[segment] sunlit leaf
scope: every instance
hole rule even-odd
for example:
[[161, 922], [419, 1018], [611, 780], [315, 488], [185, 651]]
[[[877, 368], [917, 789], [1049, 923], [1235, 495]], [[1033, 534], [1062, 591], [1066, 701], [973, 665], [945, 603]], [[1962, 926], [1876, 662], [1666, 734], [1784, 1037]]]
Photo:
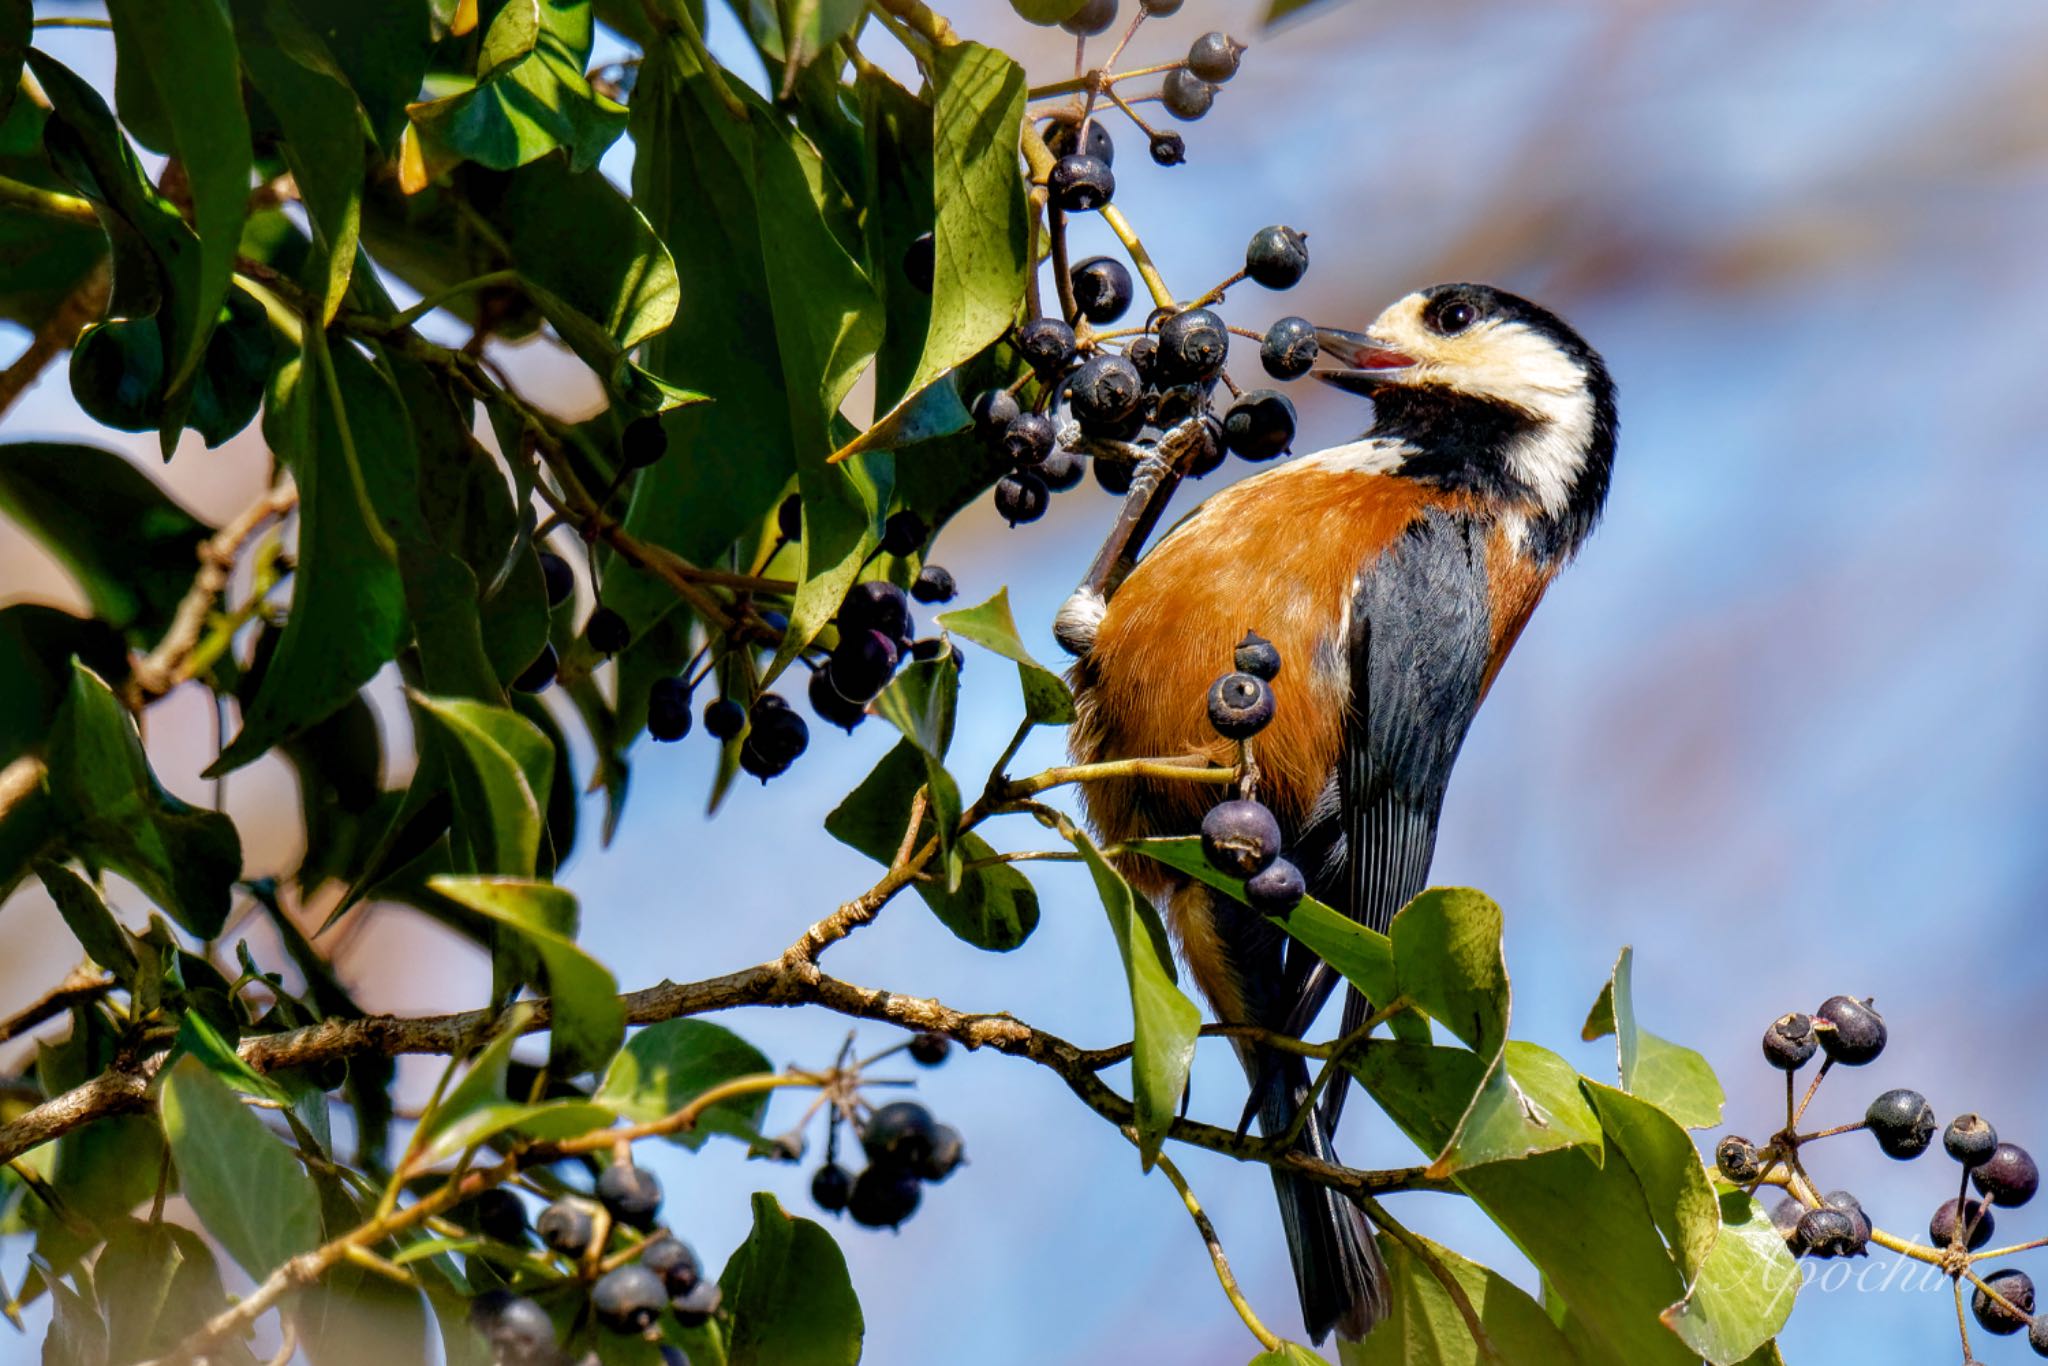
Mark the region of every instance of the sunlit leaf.
[[[1378, 1240], [1388, 1273], [1390, 1314], [1363, 1343], [1339, 1343], [1342, 1366], [1486, 1366], [1492, 1359], [1481, 1351], [1464, 1316], [1434, 1270], [1399, 1240], [1383, 1233]], [[1502, 1276], [1433, 1241], [1417, 1239], [1439, 1266], [1462, 1289], [1493, 1349], [1516, 1366], [1583, 1366], [1539, 1303]]]
[[1718, 1126], [1725, 1095], [1709, 1063], [1696, 1051], [1667, 1041], [1639, 1027], [1635, 1018], [1631, 978], [1632, 948], [1623, 947], [1611, 975], [1589, 1013], [1580, 1036], [1588, 1042], [1614, 1034], [1622, 1090], [1654, 1103], [1689, 1129]]
[[753, 1197], [754, 1226], [748, 1238], [732, 1255], [719, 1279], [726, 1310], [733, 1320], [726, 1358], [728, 1366], [852, 1366], [860, 1360], [865, 1325], [840, 1251], [830, 1234], [813, 1222], [786, 1214], [771, 1194], [759, 1193]]
[[1075, 715], [1072, 697], [1063, 680], [1033, 659], [1021, 642], [1004, 588], [983, 604], [939, 615], [938, 624], [949, 632], [980, 645], [1017, 664], [1028, 717], [1037, 724], [1070, 725]]
[[[673, 1114], [714, 1085], [774, 1070], [764, 1054], [726, 1028], [703, 1020], [660, 1021], [634, 1033], [614, 1058], [593, 1098], [630, 1122], [649, 1122]], [[671, 1135], [672, 1140], [693, 1149], [701, 1146], [708, 1133], [726, 1133], [749, 1140], [758, 1134], [768, 1106], [766, 1092], [724, 1100], [706, 1109], [693, 1128]]]

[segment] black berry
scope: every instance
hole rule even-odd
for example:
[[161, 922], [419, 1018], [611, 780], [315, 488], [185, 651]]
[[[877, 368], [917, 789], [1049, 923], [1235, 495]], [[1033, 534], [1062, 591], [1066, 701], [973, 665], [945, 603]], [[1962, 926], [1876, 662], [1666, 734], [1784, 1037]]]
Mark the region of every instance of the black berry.
[[1048, 416], [1034, 412], [1024, 412], [1013, 419], [1002, 435], [1000, 442], [1002, 453], [1018, 469], [1030, 468], [1042, 463], [1055, 447], [1056, 426]]
[[2037, 1356], [2048, 1357], [2048, 1314], [2036, 1314], [2029, 1327], [2028, 1340], [2030, 1346]]
[[702, 1280], [702, 1267], [693, 1250], [679, 1239], [668, 1233], [661, 1233], [651, 1238], [643, 1245], [639, 1260], [641, 1264], [661, 1277], [669, 1296], [685, 1294]]
[[1046, 136], [1048, 148], [1056, 158], [1079, 152], [1098, 158], [1106, 164], [1113, 165], [1115, 152], [1112, 138], [1104, 122], [1099, 118], [1090, 118], [1084, 146], [1077, 143], [1077, 124], [1065, 121], [1055, 122]]
[[1944, 1146], [1948, 1154], [1966, 1167], [1974, 1168], [1988, 1162], [1997, 1150], [1999, 1143], [1995, 1128], [1976, 1113], [1967, 1113], [1952, 1120], [1943, 1134]]
[[695, 1328], [703, 1325], [715, 1315], [722, 1301], [722, 1289], [715, 1280], [702, 1279], [688, 1291], [672, 1298], [670, 1307], [679, 1325], [686, 1328]]
[[1035, 470], [1050, 492], [1064, 492], [1078, 486], [1085, 473], [1083, 458], [1073, 451], [1056, 447]]
[[1798, 1200], [1788, 1195], [1779, 1200], [1771, 1209], [1770, 1216], [1773, 1225], [1785, 1240], [1790, 1251], [1796, 1256], [1804, 1250], [1798, 1234], [1798, 1224], [1805, 1211]]
[[1221, 32], [1212, 31], [1201, 36], [1191, 45], [1186, 60], [1187, 69], [1202, 80], [1217, 84], [1226, 82], [1237, 72], [1245, 46]]
[[543, 1210], [536, 1224], [536, 1229], [543, 1243], [553, 1250], [572, 1259], [581, 1258], [588, 1249], [595, 1234], [595, 1207], [588, 1201], [571, 1197], [555, 1201]]
[[554, 1361], [558, 1353], [554, 1326], [547, 1312], [534, 1300], [502, 1290], [494, 1290], [479, 1296], [471, 1303], [470, 1322], [493, 1348], [497, 1360], [507, 1366], [537, 1366]]
[[897, 1227], [915, 1212], [921, 1199], [920, 1181], [915, 1173], [891, 1163], [870, 1165], [855, 1178], [848, 1200], [848, 1211], [857, 1223], [872, 1228]]
[[2027, 1204], [2039, 1190], [2040, 1176], [2038, 1167], [2026, 1150], [2012, 1143], [1999, 1142], [1990, 1158], [1972, 1169], [1971, 1180], [1976, 1189], [1994, 1204], [2003, 1207], [2017, 1207]]
[[881, 543], [884, 551], [894, 557], [903, 558], [912, 554], [922, 547], [929, 533], [928, 525], [917, 512], [907, 509], [902, 509], [890, 515], [885, 524]]
[[1177, 13], [1185, 0], [1140, 0], [1140, 7], [1146, 15], [1154, 17], [1167, 17]]
[[1149, 145], [1149, 152], [1155, 163], [1165, 168], [1184, 164], [1186, 160], [1184, 139], [1180, 134], [1170, 131], [1161, 131], [1153, 133]]
[[598, 1322], [613, 1332], [637, 1336], [645, 1333], [660, 1316], [670, 1299], [661, 1277], [639, 1263], [628, 1263], [605, 1273], [592, 1287], [591, 1304]]
[[1806, 1253], [1819, 1258], [1850, 1257], [1862, 1248], [1856, 1237], [1856, 1224], [1850, 1215], [1838, 1210], [1822, 1207], [1806, 1211], [1801, 1217], [1797, 1227], [1797, 1238]]
[[1237, 671], [1270, 681], [1276, 678], [1281, 668], [1281, 659], [1277, 648], [1269, 641], [1249, 629], [1235, 649], [1233, 661]]
[[559, 665], [558, 656], [552, 644], [544, 644], [540, 653], [513, 681], [512, 686], [515, 690], [527, 693], [539, 693], [555, 683]]
[[935, 265], [935, 239], [932, 233], [927, 232], [914, 239], [905, 250], [901, 263], [905, 277], [915, 290], [928, 295], [933, 292]]
[[621, 451], [623, 462], [629, 469], [640, 469], [653, 465], [665, 455], [668, 445], [667, 435], [659, 417], [645, 416], [634, 420], [626, 425], [621, 436]]
[[1269, 809], [1255, 800], [1237, 799], [1219, 803], [1206, 814], [1200, 829], [1203, 851], [1213, 867], [1233, 877], [1248, 878], [1265, 868], [1279, 855], [1282, 839], [1277, 821]]
[[1225, 415], [1223, 424], [1224, 442], [1229, 449], [1247, 460], [1263, 462], [1289, 450], [1296, 430], [1295, 408], [1287, 397], [1272, 389], [1249, 390], [1235, 401]]
[[863, 1147], [871, 1163], [893, 1163], [906, 1168], [913, 1167], [930, 1156], [937, 1128], [932, 1116], [924, 1106], [912, 1101], [896, 1101], [880, 1107], [869, 1118], [861, 1133]]
[[1068, 394], [1070, 408], [1076, 420], [1086, 424], [1111, 424], [1125, 421], [1137, 410], [1144, 387], [1136, 369], [1128, 359], [1120, 355], [1102, 354], [1090, 359], [1074, 372]]
[[927, 563], [922, 567], [910, 590], [910, 594], [917, 602], [925, 604], [941, 604], [952, 600], [957, 595], [957, 586], [951, 573], [941, 565]]
[[1117, 0], [1084, 0], [1079, 9], [1060, 23], [1060, 27], [1068, 33], [1081, 37], [1096, 36], [1108, 30], [1115, 22], [1118, 8]]
[[[1999, 1336], [2011, 1335], [2026, 1329], [2034, 1308], [2035, 1294], [2031, 1278], [2023, 1271], [2007, 1268], [1983, 1276], [1983, 1286], [1975, 1291], [1972, 1301], [1973, 1314], [1986, 1331]], [[2002, 1304], [1987, 1292], [1994, 1292], [2004, 1300]]]
[[1021, 471], [1002, 477], [995, 486], [994, 498], [997, 512], [1012, 526], [1036, 521], [1043, 516], [1048, 506], [1050, 494], [1044, 482], [1032, 471]]
[[719, 741], [730, 741], [740, 734], [746, 723], [746, 711], [736, 700], [721, 697], [707, 704], [704, 713], [704, 725], [707, 732]]
[[542, 550], [537, 554], [543, 577], [548, 605], [552, 608], [567, 600], [573, 592], [575, 583], [572, 569], [565, 559], [551, 551]]
[[1016, 332], [1016, 346], [1025, 361], [1042, 378], [1052, 378], [1064, 373], [1075, 355], [1076, 343], [1072, 327], [1062, 320], [1051, 318], [1037, 318], [1022, 324]]
[[1170, 114], [1183, 121], [1196, 121], [1207, 113], [1214, 101], [1216, 87], [1184, 67], [1178, 67], [1166, 74], [1162, 87], [1162, 101]]
[[1076, 303], [1083, 315], [1092, 323], [1107, 324], [1119, 319], [1130, 307], [1134, 291], [1130, 273], [1122, 263], [1110, 257], [1097, 256], [1086, 260], [1073, 267], [1070, 279]]
[[851, 586], [837, 613], [837, 620], [843, 632], [854, 632], [864, 629], [876, 631], [892, 640], [900, 640], [913, 635], [907, 597], [904, 590], [884, 580], [866, 580]]
[[1937, 1128], [1937, 1121], [1932, 1107], [1920, 1093], [1901, 1088], [1882, 1093], [1867, 1109], [1865, 1122], [1881, 1150], [1890, 1157], [1901, 1160], [1917, 1157], [1930, 1146]]
[[1240, 741], [1250, 739], [1271, 721], [1275, 712], [1275, 699], [1271, 686], [1263, 679], [1251, 674], [1233, 672], [1218, 679], [1209, 692], [1207, 702], [1208, 718], [1213, 728], [1225, 738]]
[[777, 521], [778, 533], [785, 541], [796, 541], [801, 539], [802, 519], [802, 501], [800, 493], [792, 493], [781, 502], [777, 510]]
[[1882, 1019], [1869, 1003], [1845, 996], [1837, 996], [1829, 999], [1814, 1014], [1814, 1027], [1821, 1047], [1833, 1061], [1846, 1065], [1864, 1065], [1876, 1059], [1885, 1047], [1887, 1032]]
[[1308, 267], [1308, 253], [1304, 235], [1290, 227], [1274, 225], [1260, 230], [1250, 240], [1246, 252], [1245, 270], [1248, 277], [1266, 288], [1281, 290], [1290, 288], [1302, 279]]
[[815, 1172], [810, 1187], [813, 1200], [821, 1209], [836, 1214], [846, 1209], [854, 1184], [854, 1175], [835, 1163], [827, 1163]]
[[893, 676], [900, 659], [900, 652], [895, 640], [872, 628], [844, 632], [822, 673], [847, 700], [864, 702], [878, 695]]
[[1188, 447], [1186, 474], [1191, 478], [1200, 478], [1221, 466], [1228, 454], [1223, 443], [1222, 424], [1212, 413], [1205, 413], [1201, 416], [1199, 429]]
[[614, 1163], [603, 1170], [596, 1183], [596, 1194], [616, 1223], [642, 1230], [650, 1229], [656, 1221], [663, 1196], [661, 1184], [652, 1173], [629, 1163]]
[[1301, 902], [1307, 891], [1305, 880], [1297, 866], [1285, 858], [1277, 858], [1245, 881], [1245, 900], [1252, 910], [1267, 916], [1285, 915]]
[[[978, 394], [968, 408], [976, 435], [986, 444], [993, 446], [1000, 441], [1006, 428], [1021, 412], [1020, 406], [1014, 395], [1003, 389], [990, 389]], [[1019, 349], [1023, 350], [1023, 333], [1019, 332]]]
[[910, 1041], [907, 1050], [913, 1059], [924, 1066], [937, 1066], [945, 1061], [951, 1049], [951, 1040], [946, 1035], [933, 1032], [925, 1032], [915, 1035]]
[[1077, 154], [1059, 158], [1049, 174], [1047, 183], [1053, 204], [1065, 212], [1086, 212], [1100, 209], [1112, 201], [1115, 189], [1114, 175], [1107, 163], [1096, 157]]
[[584, 635], [592, 648], [602, 655], [612, 655], [626, 648], [631, 643], [631, 631], [622, 615], [608, 607], [600, 605], [591, 614], [585, 625]]
[[1158, 343], [1155, 336], [1148, 334], [1132, 339], [1125, 351], [1125, 357], [1136, 369], [1142, 382], [1149, 388], [1156, 385], [1160, 379], [1158, 371]]
[[1260, 354], [1262, 364], [1268, 374], [1277, 379], [1290, 380], [1308, 373], [1320, 352], [1313, 324], [1300, 317], [1291, 316], [1275, 321], [1262, 340]]
[[866, 700], [847, 696], [835, 683], [830, 667], [816, 669], [807, 686], [807, 695], [813, 709], [821, 719], [850, 732], [866, 719]]
[[1818, 1046], [1810, 1017], [1796, 1012], [1779, 1017], [1767, 1030], [1762, 1041], [1763, 1055], [1772, 1066], [1788, 1071], [1795, 1071], [1812, 1057]]
[[1838, 1190], [1822, 1196], [1823, 1206], [1840, 1212], [1849, 1216], [1854, 1227], [1855, 1245], [1851, 1252], [1842, 1255], [1867, 1255], [1867, 1246], [1871, 1232], [1871, 1225], [1857, 1198], [1848, 1192]]
[[1229, 335], [1223, 320], [1209, 308], [1183, 310], [1162, 322], [1158, 332], [1158, 364], [1162, 378], [1174, 383], [1200, 382], [1214, 376], [1223, 366], [1228, 355]]
[[764, 782], [786, 771], [808, 746], [808, 728], [800, 716], [790, 710], [785, 702], [772, 694], [764, 694], [755, 704], [749, 715], [750, 728], [741, 746], [739, 760], [742, 770]]
[[1132, 466], [1120, 461], [1097, 458], [1090, 463], [1097, 484], [1105, 491], [1119, 497], [1129, 492], [1134, 472]]
[[687, 680], [679, 676], [656, 679], [649, 687], [647, 726], [650, 737], [659, 742], [676, 742], [688, 735], [692, 722], [692, 699]]
[[945, 1181], [964, 1160], [964, 1142], [959, 1132], [951, 1126], [941, 1124], [936, 1127], [930, 1154], [915, 1169], [915, 1174], [924, 1181], [936, 1183]]
[[473, 1202], [472, 1209], [474, 1225], [478, 1232], [489, 1240], [520, 1246], [526, 1243], [530, 1231], [526, 1204], [514, 1193], [501, 1187], [492, 1187], [480, 1193]]
[[[1995, 1226], [1995, 1218], [1983, 1201], [1972, 1199], [1963, 1204], [1961, 1216], [1963, 1227], [1968, 1229], [1967, 1249], [1973, 1251], [1981, 1248], [1991, 1240]], [[1940, 1206], [1930, 1220], [1929, 1243], [1938, 1248], [1946, 1248], [1955, 1240], [1958, 1230], [1958, 1201], [1952, 1197]]]
[[1763, 1165], [1757, 1147], [1745, 1137], [1729, 1134], [1720, 1140], [1715, 1149], [1716, 1166], [1724, 1178], [1735, 1185], [1745, 1185], [1758, 1179], [1762, 1175]]

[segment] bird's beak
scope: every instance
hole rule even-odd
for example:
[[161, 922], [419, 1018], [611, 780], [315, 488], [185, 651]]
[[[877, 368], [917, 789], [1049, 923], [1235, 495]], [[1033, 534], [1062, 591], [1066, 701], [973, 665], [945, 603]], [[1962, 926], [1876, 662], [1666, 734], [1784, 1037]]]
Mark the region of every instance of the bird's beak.
[[1317, 328], [1316, 335], [1321, 353], [1337, 361], [1346, 368], [1317, 370], [1310, 372], [1318, 378], [1337, 387], [1368, 396], [1386, 384], [1402, 382], [1418, 366], [1415, 359], [1366, 335], [1332, 328]]

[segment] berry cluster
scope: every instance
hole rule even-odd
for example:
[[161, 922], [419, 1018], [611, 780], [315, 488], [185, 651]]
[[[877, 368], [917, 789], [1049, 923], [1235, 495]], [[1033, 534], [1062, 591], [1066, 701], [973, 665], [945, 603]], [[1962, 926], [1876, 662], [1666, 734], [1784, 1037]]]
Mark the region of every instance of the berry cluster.
[[1275, 815], [1256, 798], [1257, 769], [1252, 749], [1252, 739], [1272, 721], [1276, 707], [1272, 684], [1282, 665], [1277, 649], [1254, 631], [1249, 630], [1234, 652], [1234, 669], [1217, 679], [1207, 694], [1207, 719], [1220, 736], [1239, 744], [1239, 794], [1212, 807], [1201, 824], [1201, 844], [1207, 860], [1221, 873], [1244, 880], [1246, 901], [1254, 911], [1268, 915], [1285, 915], [1307, 894], [1302, 872], [1282, 855], [1282, 833]]
[[657, 1178], [625, 1158], [604, 1168], [594, 1185], [594, 1199], [569, 1194], [549, 1203], [530, 1230], [525, 1202], [512, 1191], [497, 1187], [481, 1193], [467, 1207], [468, 1221], [485, 1240], [519, 1249], [529, 1248], [533, 1233], [569, 1272], [518, 1290], [507, 1288], [489, 1290], [472, 1301], [470, 1321], [489, 1345], [497, 1366], [561, 1366], [569, 1360], [556, 1333], [556, 1317], [541, 1301], [552, 1302], [574, 1330], [586, 1314], [608, 1333], [651, 1338], [665, 1313], [683, 1327], [702, 1325], [719, 1312], [720, 1286], [706, 1277], [693, 1249], [658, 1224], [663, 1192]]
[[[1797, 1124], [1832, 1066], [1862, 1066], [1881, 1056], [1888, 1039], [1886, 1025], [1870, 1001], [1835, 995], [1810, 1015], [1790, 1012], [1766, 1029], [1761, 1048], [1767, 1062], [1787, 1075], [1787, 1116], [1784, 1128], [1761, 1146], [1732, 1133], [1717, 1142], [1714, 1162], [1723, 1179], [1752, 1190], [1763, 1184], [1783, 1185], [1790, 1192], [1770, 1214], [1794, 1255], [1822, 1259], [1867, 1255], [1871, 1242], [1939, 1267], [1956, 1282], [1959, 1297], [1967, 1289], [1976, 1322], [1989, 1333], [2002, 1336], [2026, 1332], [2035, 1353], [2048, 1357], [2048, 1312], [2034, 1315], [2035, 1287], [2027, 1273], [2010, 1267], [1979, 1275], [1975, 1262], [2048, 1245], [2047, 1239], [1986, 1253], [1994, 1228], [1993, 1208], [2017, 1208], [2031, 1201], [2040, 1186], [2039, 1166], [2026, 1150], [1999, 1137], [1992, 1125], [1974, 1112], [1956, 1116], [1943, 1129], [1924, 1095], [1906, 1087], [1886, 1091], [1869, 1104], [1861, 1120], [1805, 1134]], [[1801, 1147], [1814, 1141], [1860, 1130], [1868, 1131], [1884, 1155], [1908, 1161], [1930, 1150], [1939, 1131], [1944, 1149], [1961, 1167], [1960, 1189], [1933, 1210], [1925, 1246], [1898, 1239], [1874, 1227], [1856, 1196], [1842, 1189], [1821, 1195], [1806, 1170]], [[1795, 1101], [1795, 1074], [1818, 1053], [1825, 1058], [1802, 1099]]]
[[[810, 1192], [820, 1208], [832, 1213], [848, 1212], [858, 1224], [872, 1228], [897, 1228], [920, 1206], [923, 1185], [945, 1181], [965, 1160], [963, 1139], [954, 1127], [936, 1122], [924, 1105], [899, 1100], [865, 1112], [857, 1104], [835, 1107], [829, 1126], [827, 1160], [814, 1174]], [[942, 1034], [924, 1033], [901, 1046], [922, 1066], [938, 1066], [950, 1053], [950, 1040]], [[843, 1119], [853, 1125], [868, 1163], [856, 1176], [837, 1161], [839, 1130]]]

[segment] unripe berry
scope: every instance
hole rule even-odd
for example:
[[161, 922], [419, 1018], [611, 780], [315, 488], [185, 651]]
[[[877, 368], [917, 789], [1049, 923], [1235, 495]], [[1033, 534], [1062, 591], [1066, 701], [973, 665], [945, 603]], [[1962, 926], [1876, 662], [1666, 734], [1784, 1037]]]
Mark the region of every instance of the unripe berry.
[[1973, 1169], [1971, 1175], [1972, 1184], [1995, 1205], [2008, 1208], [2023, 1206], [2031, 1200], [2039, 1188], [2040, 1176], [2036, 1163], [2026, 1151], [2015, 1144], [2000, 1142], [1987, 1160]]
[[644, 1334], [660, 1316], [669, 1299], [660, 1275], [637, 1263], [628, 1263], [607, 1272], [597, 1280], [591, 1291], [591, 1305], [598, 1322], [613, 1332], [636, 1336]]
[[1241, 741], [1252, 738], [1272, 720], [1275, 712], [1275, 700], [1271, 686], [1263, 679], [1251, 674], [1233, 672], [1218, 679], [1209, 692], [1207, 702], [1208, 718], [1213, 728], [1224, 738]]
[[1202, 848], [1211, 865], [1231, 877], [1248, 878], [1270, 865], [1280, 853], [1282, 836], [1278, 823], [1269, 809], [1253, 799], [1234, 799], [1217, 804], [1205, 815], [1201, 828]]
[[1275, 858], [1272, 862], [1245, 880], [1245, 897], [1248, 907], [1261, 915], [1284, 916], [1300, 903], [1307, 891], [1305, 880], [1297, 866], [1285, 858]]
[[1995, 1129], [1979, 1115], [1969, 1112], [1951, 1121], [1943, 1135], [1944, 1146], [1949, 1155], [1967, 1167], [1977, 1167], [1989, 1161], [1996, 1151], [1999, 1143]]
[[1246, 251], [1245, 273], [1255, 282], [1267, 288], [1281, 290], [1290, 288], [1301, 280], [1308, 266], [1308, 254], [1304, 235], [1285, 225], [1274, 225], [1262, 229], [1252, 237]]
[[1766, 1032], [1761, 1043], [1765, 1059], [1773, 1066], [1786, 1071], [1795, 1071], [1810, 1059], [1818, 1047], [1810, 1017], [1796, 1012], [1779, 1017]]
[[1845, 996], [1837, 996], [1829, 999], [1814, 1014], [1814, 1027], [1821, 1047], [1833, 1061], [1846, 1065], [1864, 1065], [1876, 1059], [1886, 1046], [1887, 1032], [1882, 1019], [1869, 1003]]
[[[1999, 1336], [2011, 1335], [2026, 1329], [2034, 1308], [2035, 1292], [2031, 1278], [2022, 1270], [2008, 1268], [1993, 1272], [1983, 1277], [1984, 1286], [1974, 1292], [1972, 1303], [1973, 1314], [1986, 1331]], [[2005, 1304], [1993, 1299], [1986, 1289], [2001, 1295]]]
[[1882, 1093], [1867, 1109], [1865, 1122], [1881, 1150], [1889, 1156], [1901, 1160], [1917, 1157], [1930, 1146], [1937, 1128], [1937, 1121], [1932, 1107], [1919, 1092], [1901, 1088]]

